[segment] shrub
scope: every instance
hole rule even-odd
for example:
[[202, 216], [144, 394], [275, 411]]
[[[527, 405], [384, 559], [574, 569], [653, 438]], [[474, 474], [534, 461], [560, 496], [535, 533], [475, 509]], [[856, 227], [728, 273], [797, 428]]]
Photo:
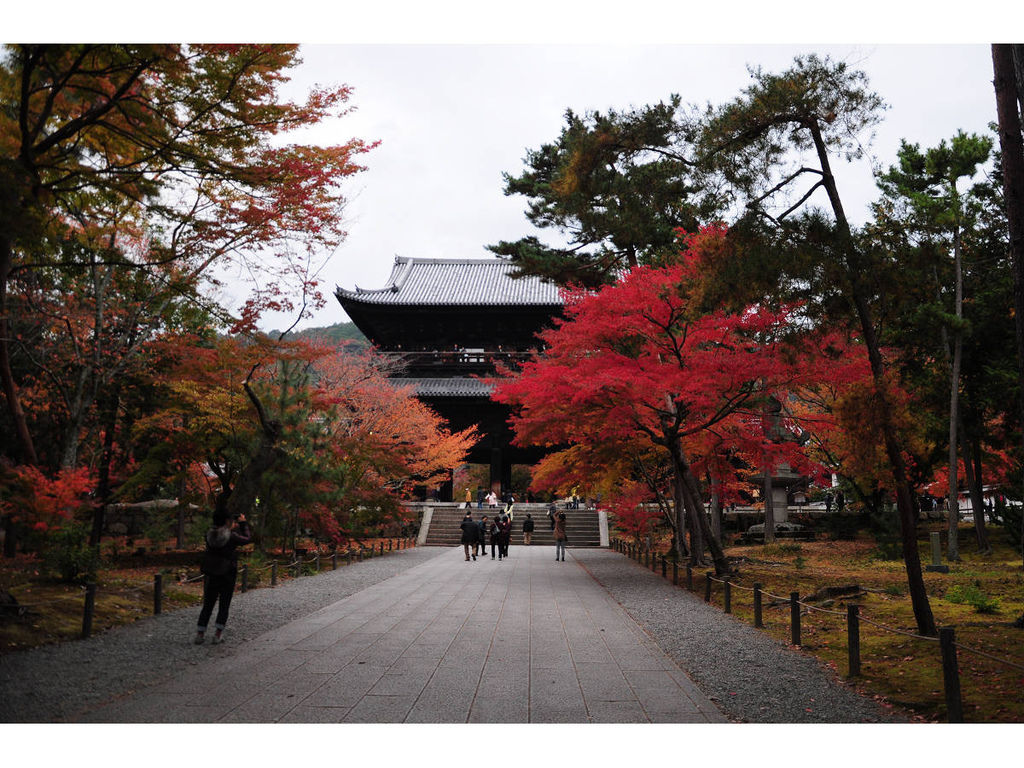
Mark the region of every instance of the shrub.
[[902, 559], [902, 545], [898, 517], [895, 508], [892, 504], [884, 504], [880, 510], [869, 510], [869, 528], [877, 546], [871, 553], [875, 559], [888, 561]]
[[983, 594], [977, 585], [952, 585], [945, 594], [945, 600], [958, 604], [968, 604], [974, 607], [976, 612], [984, 614], [998, 613], [999, 605], [998, 601]]
[[89, 527], [81, 523], [69, 523], [52, 532], [48, 537], [44, 562], [47, 569], [57, 575], [63, 582], [85, 582], [94, 579], [102, 560], [99, 548], [88, 545]]
[[862, 513], [853, 514], [833, 512], [815, 521], [813, 527], [832, 540], [854, 540], [859, 530], [867, 525], [866, 516]]
[[772, 544], [766, 544], [762, 549], [762, 553], [766, 556], [783, 556], [796, 554], [799, 555], [802, 551], [802, 546], [799, 542], [785, 541], [777, 541]]
[[992, 513], [993, 520], [997, 525], [1001, 526], [1008, 541], [1017, 552], [1021, 552], [1022, 539], [1021, 541], [1022, 509], [1018, 500], [1013, 500], [1008, 504], [1006, 499], [1000, 496], [996, 499]]

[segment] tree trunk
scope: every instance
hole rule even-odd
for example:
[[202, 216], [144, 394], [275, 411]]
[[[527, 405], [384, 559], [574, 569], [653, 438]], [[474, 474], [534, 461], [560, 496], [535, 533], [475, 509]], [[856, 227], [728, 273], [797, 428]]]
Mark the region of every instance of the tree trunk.
[[178, 501], [175, 532], [176, 542], [176, 548], [180, 550], [184, 548], [185, 542], [185, 528], [186, 506], [185, 500], [186, 484], [185, 473], [183, 470], [178, 479], [177, 497]]
[[693, 550], [686, 545], [686, 505], [680, 478], [678, 476], [673, 479], [673, 504], [675, 515], [675, 534], [677, 558], [679, 562], [688, 557], [692, 560]]
[[867, 299], [869, 292], [862, 282], [863, 269], [830, 167], [827, 148], [817, 123], [811, 123], [810, 128], [822, 171], [822, 180], [830, 201], [840, 235], [845, 241], [845, 263], [849, 288], [848, 297], [853, 306], [860, 325], [872, 373], [873, 382], [880, 406], [881, 425], [887, 457], [893, 472], [902, 543], [902, 553], [907, 572], [908, 588], [918, 629], [921, 635], [936, 636], [937, 631], [924, 583], [917, 540], [918, 510], [914, 492], [908, 477], [903, 456], [903, 445], [895, 426], [886, 382], [884, 365], [873, 319]]
[[[953, 348], [951, 364], [950, 392], [949, 441], [948, 531], [947, 558], [951, 561], [960, 561], [958, 535], [960, 518], [959, 507], [959, 494], [957, 429], [959, 416], [959, 394], [963, 339], [963, 333], [958, 323], [953, 335]], [[955, 301], [955, 312], [958, 322], [962, 317], [962, 273], [960, 255], [960, 241], [959, 226], [957, 226], [954, 235]]]
[[259, 493], [261, 476], [275, 465], [281, 454], [281, 449], [277, 445], [282, 433], [282, 424], [278, 421], [268, 419], [261, 401], [246, 381], [243, 386], [257, 410], [262, 430], [259, 445], [254, 455], [240, 472], [237, 482], [235, 483], [227, 500], [226, 509], [230, 517], [236, 517], [241, 514], [251, 514], [255, 508], [255, 501]]
[[709, 479], [711, 488], [711, 530], [713, 538], [721, 545], [722, 541], [722, 514], [720, 494], [720, 483], [716, 477], [710, 475]]
[[980, 441], [976, 439], [968, 441], [966, 433], [961, 422], [959, 430], [960, 434], [961, 450], [965, 467], [965, 476], [969, 491], [977, 541], [978, 551], [983, 554], [987, 555], [992, 553], [985, 526], [985, 513], [983, 495], [982, 468]]
[[119, 386], [115, 384], [108, 400], [105, 404], [103, 422], [104, 437], [96, 493], [98, 503], [93, 512], [92, 528], [90, 536], [90, 546], [99, 546], [105, 523], [105, 509], [110, 500], [112, 494], [110, 484], [111, 466], [113, 458], [114, 438], [119, 408]]
[[[705, 544], [710, 549], [717, 576], [729, 575], [731, 570], [722, 548], [711, 534], [707, 516], [700, 498], [698, 483], [679, 445], [678, 440], [674, 440], [669, 447], [675, 473], [683, 494], [691, 524], [691, 560], [695, 554], [702, 555]], [[692, 534], [699, 531], [697, 539]], [[696, 548], [700, 540], [700, 549]]]
[[0, 385], [3, 391], [19, 448], [21, 463], [37, 466], [39, 462], [25, 414], [20, 402], [20, 397], [11, 366], [10, 349], [11, 334], [8, 319], [7, 287], [11, 270], [13, 266], [13, 246], [9, 239], [0, 236]]
[[[1020, 424], [1024, 427], [1024, 148], [1018, 104], [1024, 104], [1024, 74], [1016, 76], [1017, 66], [1024, 72], [1024, 51], [1021, 46], [1012, 46], [1008, 44], [992, 44], [994, 80], [1006, 209], [1010, 239], [1010, 251], [1014, 276], [1014, 300], [1020, 400], [1019, 399]], [[1017, 620], [1024, 626], [1024, 614]], [[1024, 543], [1024, 525], [1022, 525], [1022, 543]], [[1024, 428], [1020, 440], [1024, 445]]]

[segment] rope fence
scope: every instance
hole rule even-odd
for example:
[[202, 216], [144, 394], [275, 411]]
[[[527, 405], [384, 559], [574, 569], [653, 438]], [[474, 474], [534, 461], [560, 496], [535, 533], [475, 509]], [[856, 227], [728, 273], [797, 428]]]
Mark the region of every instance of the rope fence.
[[[864, 622], [883, 631], [939, 644], [948, 721], [952, 723], [963, 722], [963, 710], [960, 689], [957, 651], [975, 654], [1014, 669], [1024, 671], [1024, 665], [955, 642], [955, 630], [950, 627], [940, 627], [938, 637], [931, 637], [889, 626], [861, 614], [859, 605], [847, 605], [846, 612], [828, 609], [800, 600], [799, 592], [791, 592], [789, 596], [777, 595], [764, 590], [756, 581], [752, 587], [735, 584], [728, 578], [717, 578], [712, 571], [704, 574], [704, 602], [712, 603], [712, 583], [722, 584], [723, 608], [724, 613], [732, 613], [732, 590], [737, 589], [753, 594], [754, 627], [763, 628], [763, 611], [765, 598], [777, 601], [768, 607], [790, 606], [791, 645], [801, 646], [801, 614], [815, 612], [847, 619], [848, 677], [860, 676], [860, 623]], [[615, 539], [611, 547], [646, 568], [657, 571], [659, 557], [637, 544]], [[685, 589], [694, 593], [693, 569], [688, 563], [685, 567]], [[679, 586], [679, 563], [674, 561], [672, 565], [672, 584]], [[663, 578], [667, 578], [668, 565], [666, 556], [660, 557], [660, 570]]]
[[[241, 592], [249, 590], [250, 574], [269, 570], [271, 577], [271, 588], [276, 586], [279, 566], [292, 571], [295, 578], [301, 577], [303, 565], [315, 564], [315, 572], [320, 573], [323, 557], [330, 557], [332, 570], [336, 570], [339, 556], [344, 557], [347, 564], [352, 565], [354, 551], [360, 563], [366, 557], [374, 557], [379, 548], [359, 546], [357, 550], [350, 547], [343, 552], [336, 551], [327, 556], [319, 553], [308, 559], [297, 556], [289, 563], [280, 563], [273, 561], [266, 565], [250, 567], [248, 563], [242, 563], [238, 569], [241, 582]], [[12, 604], [4, 608], [21, 616], [29, 609], [41, 608], [70, 600], [83, 599], [82, 628], [80, 635], [82, 639], [90, 637], [95, 613], [95, 604], [98, 587], [96, 583], [91, 582], [81, 587], [81, 592], [38, 602]], [[159, 572], [154, 575], [152, 594], [154, 615], [161, 615], [163, 604], [163, 586], [164, 572]], [[415, 540], [411, 538], [387, 539], [387, 552], [415, 547]], [[205, 581], [206, 577], [203, 573], [190, 577], [187, 571], [176, 580], [181, 585]], [[145, 588], [132, 587], [120, 590], [118, 594], [147, 595]], [[385, 554], [385, 542], [380, 541], [378, 557]]]

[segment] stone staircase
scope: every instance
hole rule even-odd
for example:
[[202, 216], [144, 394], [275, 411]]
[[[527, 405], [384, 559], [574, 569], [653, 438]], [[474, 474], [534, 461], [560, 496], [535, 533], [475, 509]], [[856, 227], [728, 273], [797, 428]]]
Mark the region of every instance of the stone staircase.
[[[466, 510], [456, 503], [435, 503], [406, 504], [407, 508], [419, 508], [420, 525], [419, 546], [459, 546], [461, 539], [460, 525]], [[566, 510], [560, 507], [559, 511], [566, 512], [567, 547], [602, 547], [601, 514], [595, 509]], [[513, 524], [510, 546], [523, 545], [522, 523], [526, 518], [527, 513], [531, 514], [535, 522], [531, 546], [554, 546], [554, 540], [550, 527], [546, 504], [516, 504], [513, 509]], [[486, 506], [481, 510], [472, 505], [471, 512], [474, 520], [479, 520], [482, 514], [487, 514], [490, 522], [495, 512]]]

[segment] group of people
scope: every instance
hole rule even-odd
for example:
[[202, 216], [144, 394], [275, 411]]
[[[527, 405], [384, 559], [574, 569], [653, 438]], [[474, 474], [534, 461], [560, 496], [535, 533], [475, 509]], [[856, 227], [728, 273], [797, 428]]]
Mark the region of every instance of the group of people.
[[[493, 489], [487, 492], [481, 487], [477, 487], [475, 496], [477, 509], [482, 509], [485, 503], [492, 509], [497, 508], [500, 500], [504, 505], [504, 511], [507, 515], [516, 501], [515, 496], [509, 491], [503, 491], [500, 497]], [[465, 504], [467, 509], [471, 507], [473, 503], [473, 493], [468, 487], [464, 489]], [[527, 493], [527, 502], [529, 503], [533, 494]]]
[[[513, 514], [510, 507], [505, 512], [495, 515], [491, 521], [486, 514], [480, 516], [479, 520], [474, 520], [471, 511], [467, 510], [460, 526], [462, 532], [461, 541], [467, 562], [476, 560], [478, 555], [485, 556], [488, 538], [491, 546], [491, 558], [501, 560], [508, 558], [512, 527]], [[551, 520], [551, 528], [556, 545], [556, 561], [565, 559], [566, 531], [566, 515], [549, 508], [548, 515]], [[523, 541], [525, 545], [531, 545], [535, 524], [532, 515], [528, 513], [522, 523]]]
[[[502, 560], [508, 557], [508, 550], [511, 538], [512, 524], [512, 517], [504, 512], [494, 516], [493, 521], [486, 515], [481, 515], [480, 520], [474, 520], [468, 508], [461, 523], [461, 542], [464, 548], [466, 561], [477, 560], [477, 555], [484, 556], [489, 538], [492, 559]], [[524, 530], [528, 525], [532, 532], [532, 521], [528, 515], [524, 525]]]

